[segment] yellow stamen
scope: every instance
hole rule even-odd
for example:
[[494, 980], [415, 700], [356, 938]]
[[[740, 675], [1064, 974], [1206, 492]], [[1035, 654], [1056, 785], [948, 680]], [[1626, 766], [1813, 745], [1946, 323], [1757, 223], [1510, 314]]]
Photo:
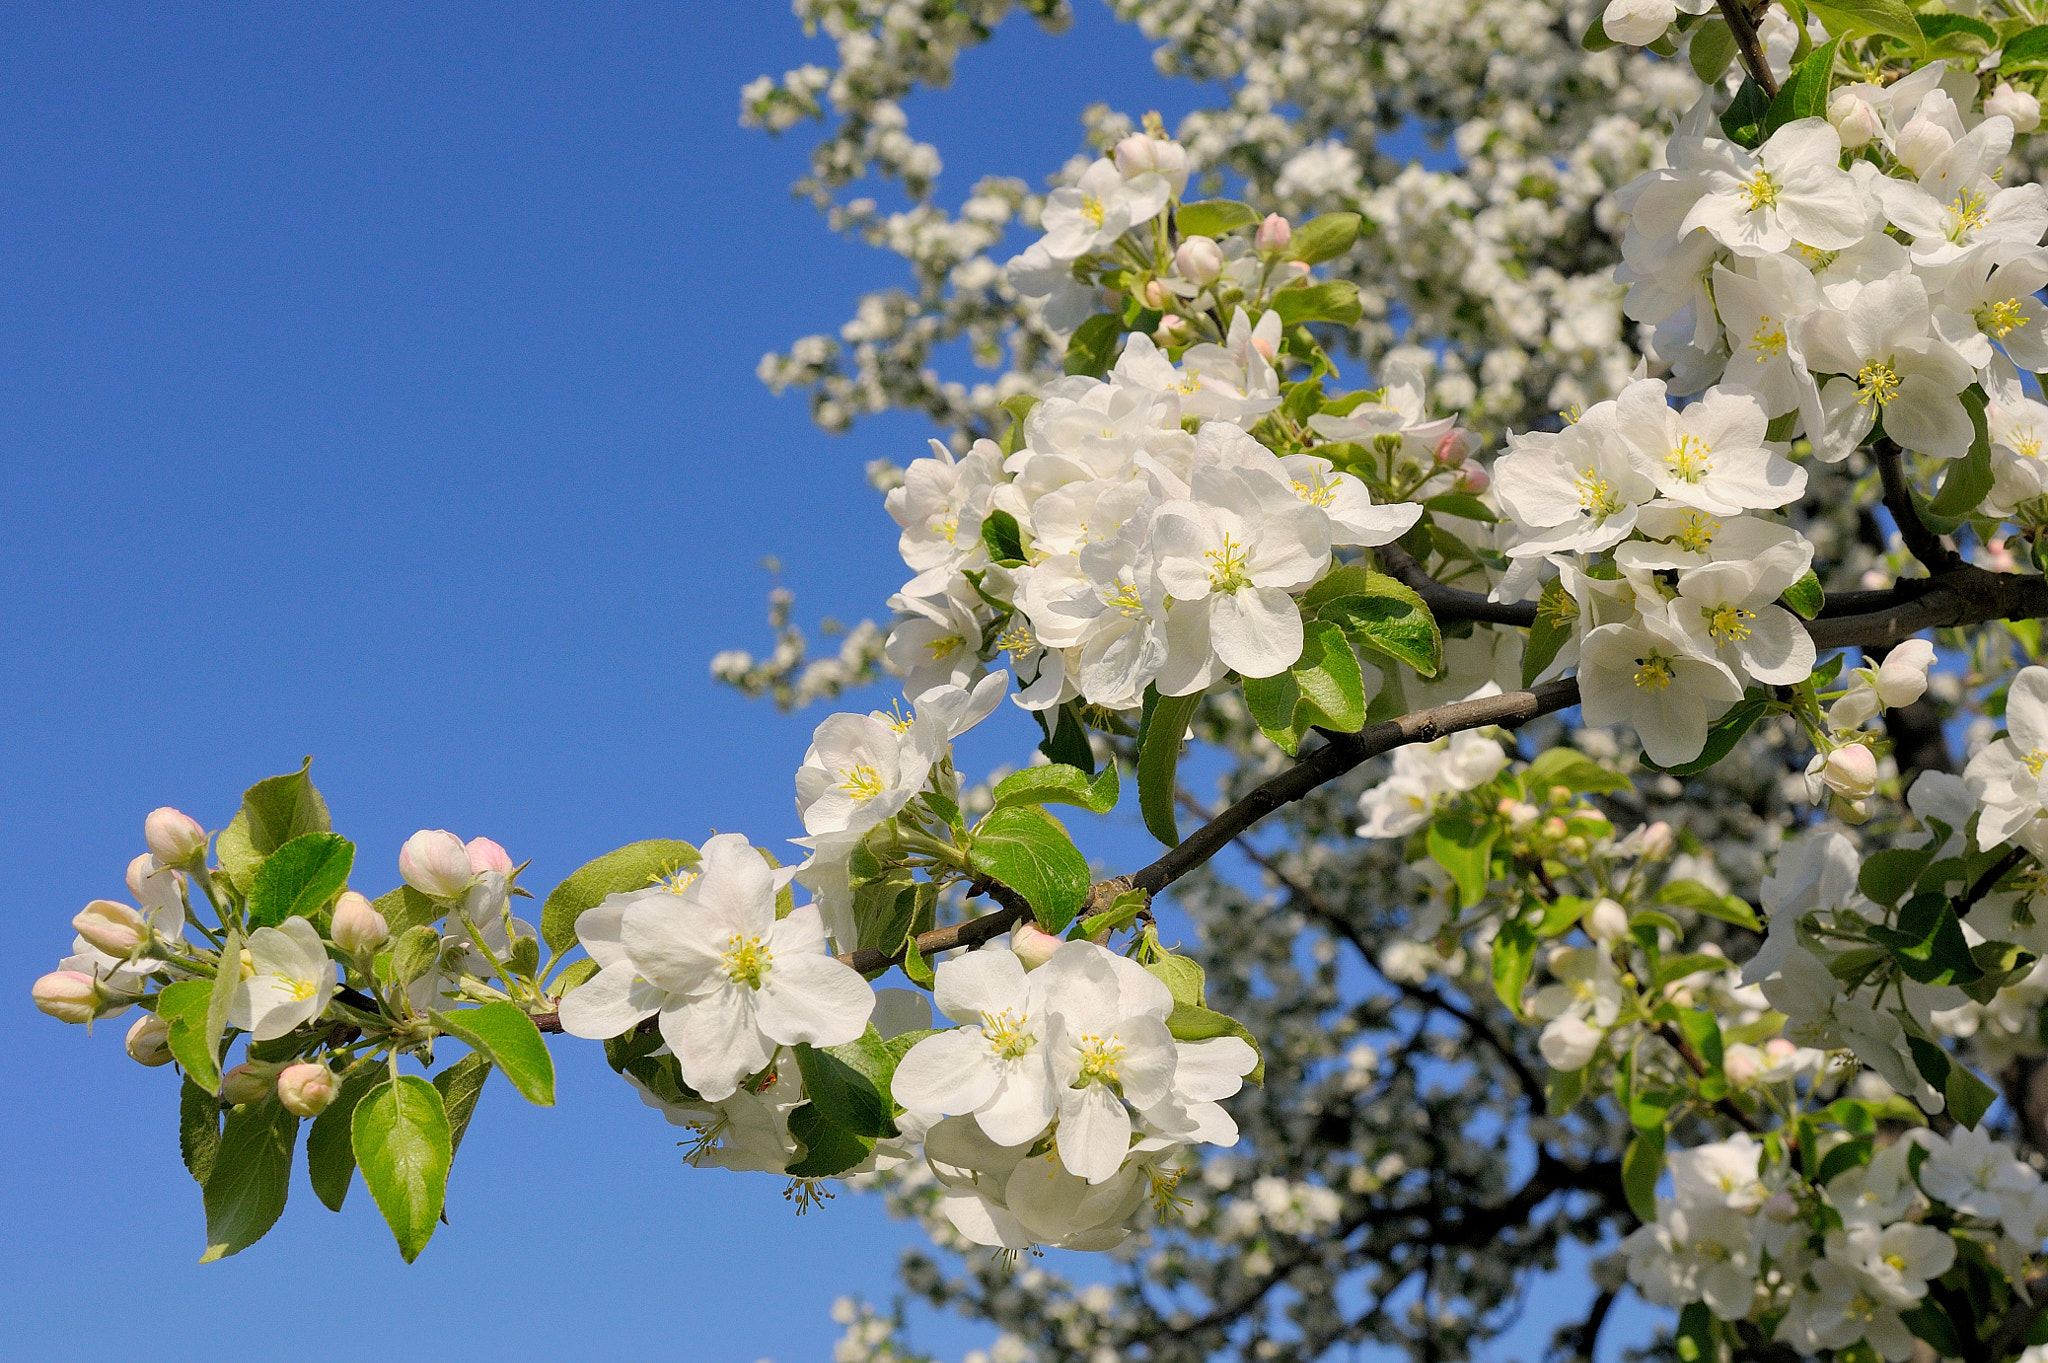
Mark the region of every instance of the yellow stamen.
[[1756, 363], [1762, 364], [1784, 353], [1787, 343], [1787, 336], [1783, 326], [1770, 316], [1762, 316], [1748, 344]]
[[1901, 385], [1900, 376], [1891, 368], [1888, 360], [1873, 359], [1863, 365], [1857, 376], [1859, 391], [1858, 405], [1875, 404], [1882, 408], [1896, 397]]
[[1210, 565], [1210, 579], [1213, 590], [1220, 592], [1234, 592], [1250, 584], [1246, 569], [1247, 549], [1230, 535], [1224, 534], [1221, 548], [1204, 552], [1204, 556]]
[[1076, 1086], [1098, 1083], [1116, 1085], [1120, 1079], [1118, 1068], [1125, 1053], [1126, 1047], [1114, 1037], [1106, 1038], [1090, 1035], [1080, 1037], [1081, 1064]]
[[1029, 1054], [1039, 1039], [1027, 1029], [1024, 1020], [1015, 1017], [1011, 1010], [1005, 1009], [993, 1014], [985, 1011], [981, 1015], [984, 1036], [997, 1057], [1006, 1060], [1019, 1059]]
[[1710, 635], [1719, 643], [1739, 642], [1748, 638], [1751, 632], [1748, 622], [1757, 619], [1756, 612], [1731, 605], [1723, 605], [1712, 610], [1708, 618], [1708, 628]]
[[1698, 437], [1689, 434], [1680, 436], [1667, 455], [1664, 462], [1680, 480], [1690, 484], [1697, 484], [1712, 472], [1711, 447]]
[[1591, 470], [1580, 473], [1574, 480], [1574, 485], [1579, 494], [1580, 507], [1598, 523], [1621, 511], [1625, 504], [1604, 478]]
[[1676, 542], [1681, 549], [1697, 553], [1708, 551], [1720, 527], [1720, 522], [1697, 510], [1688, 510], [1682, 514]]
[[838, 787], [863, 803], [884, 793], [885, 783], [873, 767], [866, 764], [859, 764], [838, 772], [842, 779]]
[[1637, 659], [1638, 668], [1634, 676], [1634, 683], [1638, 688], [1659, 691], [1667, 689], [1673, 679], [1674, 672], [1671, 660], [1654, 653], [1647, 657]]
[[2028, 324], [2020, 300], [2015, 298], [1981, 304], [1972, 314], [1980, 330], [1994, 339], [2002, 340], [2012, 332]]
[[1759, 168], [1751, 178], [1741, 186], [1741, 191], [1746, 199], [1749, 212], [1775, 207], [1779, 198], [1779, 188], [1767, 170]]
[[736, 934], [730, 939], [729, 948], [721, 957], [723, 970], [729, 981], [755, 989], [759, 989], [772, 964], [772, 956], [759, 936], [743, 936]]

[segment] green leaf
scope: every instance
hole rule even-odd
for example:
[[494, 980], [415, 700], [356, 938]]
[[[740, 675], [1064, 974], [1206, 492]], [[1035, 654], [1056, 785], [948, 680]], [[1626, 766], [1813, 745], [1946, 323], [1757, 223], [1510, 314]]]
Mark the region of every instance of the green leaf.
[[995, 786], [993, 794], [995, 808], [1026, 804], [1061, 803], [1079, 806], [1098, 814], [1106, 813], [1116, 805], [1120, 794], [1119, 776], [1115, 763], [1108, 764], [1101, 774], [1091, 780], [1087, 773], [1071, 765], [1056, 763], [1047, 766], [1024, 768], [1006, 777]]
[[244, 938], [238, 930], [228, 927], [223, 937], [220, 949], [220, 960], [226, 967], [217, 971], [216, 978], [211, 982], [203, 1019], [196, 1019], [189, 1012], [185, 1020], [203, 1025], [203, 1038], [209, 1062], [214, 1067], [216, 1091], [218, 1080], [218, 1063], [234, 998], [240, 986], [241, 953], [244, 947]]
[[1426, 499], [1423, 504], [1425, 508], [1435, 514], [1476, 521], [1482, 523], [1497, 523], [1501, 518], [1477, 498], [1468, 493], [1450, 492], [1435, 495]]
[[1961, 14], [1920, 14], [1914, 16], [1930, 55], [1981, 58], [1997, 47], [1999, 42], [1997, 29], [1979, 19]]
[[407, 930], [393, 942], [388, 958], [388, 981], [401, 988], [428, 973], [439, 959], [442, 948], [442, 940], [438, 932], [430, 926], [416, 925]]
[[1924, 1298], [1910, 1309], [1900, 1310], [1899, 1317], [1913, 1335], [1929, 1344], [1937, 1357], [1945, 1359], [1964, 1358], [1966, 1351], [1961, 1336], [1944, 1311], [1930, 1300]]
[[1791, 72], [1768, 108], [1764, 122], [1764, 132], [1767, 137], [1789, 122], [1805, 118], [1825, 118], [1834, 77], [1834, 61], [1840, 39], [1834, 39], [1816, 48]]
[[1167, 1021], [1170, 1033], [1177, 1041], [1194, 1042], [1229, 1035], [1245, 1040], [1260, 1057], [1257, 1066], [1246, 1076], [1248, 1083], [1263, 1086], [1265, 1070], [1262, 1050], [1256, 1037], [1239, 1021], [1227, 1015], [1204, 1007], [1177, 1002]]
[[1667, 881], [1658, 891], [1657, 902], [1681, 907], [1758, 932], [1764, 930], [1751, 905], [1736, 896], [1720, 894], [1702, 883], [1686, 879]]
[[1064, 360], [1064, 373], [1102, 378], [1114, 361], [1123, 332], [1122, 320], [1116, 313], [1101, 313], [1090, 317], [1080, 324], [1068, 342]]
[[1952, 1062], [1943, 1090], [1949, 1113], [1966, 1128], [1975, 1129], [1998, 1095], [1990, 1086], [1965, 1065]]
[[1807, 8], [1820, 19], [1829, 33], [1839, 39], [1870, 34], [1883, 34], [1896, 38], [1912, 52], [1919, 53], [1925, 43], [1912, 11], [1903, 0], [1807, 0]]
[[1105, 910], [1087, 917], [1070, 929], [1069, 938], [1094, 937], [1102, 932], [1118, 930], [1130, 925], [1149, 904], [1151, 899], [1150, 892], [1140, 889], [1132, 889], [1116, 896]]
[[925, 962], [917, 944], [916, 938], [912, 936], [906, 939], [904, 946], [904, 958], [901, 964], [905, 974], [915, 984], [928, 990], [933, 988], [936, 977], [931, 966]]
[[1006, 457], [1016, 453], [1023, 447], [1025, 436], [1025, 424], [1029, 414], [1039, 401], [1036, 396], [1025, 394], [1018, 394], [1004, 400], [999, 406], [1011, 415], [1012, 422], [999, 443], [1002, 452]]
[[1174, 808], [1177, 768], [1185, 733], [1201, 699], [1200, 693], [1178, 697], [1162, 697], [1149, 685], [1146, 694], [1137, 771], [1141, 810], [1144, 823], [1153, 836], [1170, 848], [1180, 842]]
[[1085, 903], [1091, 886], [1087, 863], [1060, 822], [1037, 805], [1024, 805], [993, 810], [974, 830], [966, 854], [973, 870], [1017, 891], [1029, 902], [1041, 928], [1052, 934], [1063, 931]]
[[1858, 877], [1858, 889], [1876, 903], [1888, 907], [1895, 905], [1912, 889], [1940, 851], [1937, 844], [1918, 849], [1891, 847], [1866, 853]]
[[1088, 728], [1081, 716], [1078, 699], [1061, 704], [1054, 712], [1055, 722], [1049, 725], [1044, 711], [1032, 711], [1046, 737], [1037, 747], [1052, 764], [1074, 767], [1090, 777], [1095, 774], [1095, 756], [1088, 738]]
[[1344, 279], [1306, 286], [1286, 287], [1274, 294], [1272, 304], [1286, 327], [1312, 322], [1328, 322], [1348, 326], [1357, 323], [1363, 315], [1357, 285]]
[[1817, 1185], [1824, 1187], [1839, 1175], [1851, 1169], [1861, 1167], [1870, 1161], [1875, 1147], [1869, 1139], [1852, 1139], [1834, 1147], [1822, 1158], [1814, 1180]]
[[1538, 603], [1535, 622], [1530, 626], [1523, 658], [1522, 677], [1524, 688], [1532, 687], [1552, 664], [1565, 644], [1574, 638], [1578, 608], [1560, 580], [1554, 580], [1545, 586]]
[[239, 1252], [260, 1239], [276, 1222], [286, 1205], [298, 1120], [277, 1102], [243, 1104], [229, 1112], [203, 1196], [207, 1222], [207, 1248], [199, 1262], [208, 1263]]
[[192, 1081], [188, 1074], [183, 1080], [180, 1091], [179, 1140], [181, 1157], [193, 1179], [203, 1187], [207, 1182], [215, 1164], [222, 1137], [221, 1128], [222, 1115], [217, 1097]]
[[1001, 566], [1014, 567], [1024, 565], [1026, 552], [1019, 524], [1011, 513], [995, 508], [983, 518], [981, 534], [983, 542], [995, 562]]
[[1545, 1084], [1546, 1111], [1548, 1115], [1555, 1117], [1568, 1112], [1579, 1100], [1584, 1091], [1585, 1073], [1583, 1069], [1565, 1072], [1552, 1070]]
[[1655, 1189], [1663, 1169], [1665, 1140], [1663, 1129], [1637, 1130], [1624, 1155], [1622, 1174], [1624, 1191], [1631, 1210], [1646, 1224], [1656, 1221]]
[[444, 1205], [448, 1173], [453, 1153], [452, 1135], [442, 1095], [427, 1079], [403, 1074], [377, 1086], [358, 1103], [352, 1119], [352, 1146], [366, 1185], [383, 1214], [406, 1263], [414, 1261], [433, 1235]]
[[1780, 601], [1802, 619], [1812, 620], [1818, 617], [1825, 604], [1825, 594], [1817, 575], [1809, 569], [1802, 577], [1791, 585], [1781, 596]]
[[1746, 77], [1729, 107], [1719, 118], [1724, 133], [1729, 139], [1752, 151], [1762, 142], [1764, 135], [1763, 124], [1769, 110], [1770, 102], [1753, 80]]
[[1478, 824], [1462, 815], [1443, 814], [1428, 826], [1427, 847], [1431, 858], [1450, 873], [1460, 892], [1460, 906], [1469, 907], [1483, 899], [1490, 877], [1491, 852], [1500, 831], [1498, 823], [1491, 820]]
[[[445, 909], [430, 897], [408, 885], [401, 886], [375, 899], [373, 906], [385, 919], [392, 937], [397, 938], [413, 927], [430, 925], [443, 916]], [[573, 943], [573, 919], [571, 940]]]
[[1973, 421], [1974, 437], [1969, 452], [1963, 459], [1950, 461], [1941, 486], [1926, 509], [1933, 515], [1953, 522], [1965, 518], [1975, 511], [1992, 488], [1991, 450], [1986, 417], [1986, 399], [1973, 385], [1958, 395]]
[[1715, 1363], [1720, 1354], [1716, 1341], [1717, 1326], [1713, 1314], [1704, 1301], [1696, 1301], [1687, 1304], [1681, 1311], [1673, 1344], [1674, 1352], [1681, 1363]]
[[1318, 619], [1337, 623], [1358, 646], [1371, 648], [1407, 664], [1424, 677], [1435, 677], [1441, 666], [1442, 637], [1437, 622], [1419, 595], [1390, 576], [1369, 571], [1360, 577], [1347, 577], [1346, 585], [1355, 588], [1342, 595], [1325, 599], [1312, 605]]
[[1679, 1025], [1682, 1033], [1692, 1047], [1695, 1055], [1707, 1065], [1710, 1074], [1720, 1072], [1724, 1064], [1724, 1047], [1722, 1034], [1716, 1017], [1710, 1009], [1690, 1009], [1679, 1011]]
[[490, 1061], [479, 1053], [473, 1052], [434, 1076], [433, 1085], [441, 1095], [450, 1130], [450, 1160], [459, 1147], [492, 1067]]
[[1929, 985], [1964, 984], [1980, 978], [1982, 973], [1970, 955], [1969, 945], [1950, 901], [1941, 894], [1920, 894], [1909, 900], [1899, 912], [1897, 928], [1874, 925], [1867, 930], [1871, 940], [1887, 948], [1907, 978]]
[[1301, 740], [1314, 726], [1345, 733], [1356, 732], [1364, 723], [1366, 705], [1362, 668], [1342, 627], [1329, 621], [1305, 622], [1303, 652], [1289, 670], [1269, 678], [1244, 678], [1242, 685], [1248, 707], [1264, 733], [1291, 756], [1297, 754]]
[[896, 1135], [889, 1085], [898, 1059], [871, 1025], [863, 1036], [850, 1043], [824, 1049], [801, 1044], [794, 1047], [806, 1095], [832, 1125], [860, 1137], [884, 1138]]
[[[1772, 704], [1769, 694], [1757, 687], [1749, 687], [1744, 697], [1711, 726], [1700, 756], [1692, 761], [1661, 769], [1674, 776], [1689, 776], [1705, 770], [1726, 757], [1740, 739], [1771, 710]], [[1660, 769], [1644, 758], [1641, 765], [1652, 770]]]
[[1726, 957], [1707, 953], [1694, 953], [1663, 959], [1653, 975], [1653, 988], [1659, 989], [1676, 980], [1700, 971], [1722, 969], [1730, 965]]
[[807, 1147], [804, 1157], [788, 1166], [785, 1173], [794, 1178], [826, 1177], [842, 1173], [864, 1162], [872, 1153], [874, 1140], [843, 1128], [830, 1121], [814, 1100], [793, 1109], [789, 1119], [790, 1133]]
[[516, 1005], [504, 1000], [449, 1012], [429, 1011], [435, 1025], [485, 1055], [529, 1102], [542, 1106], [554, 1105], [554, 1070], [549, 1050], [531, 1017]]
[[1552, 748], [1539, 755], [1530, 765], [1524, 775], [1525, 788], [1532, 792], [1544, 792], [1555, 786], [1563, 786], [1574, 793], [1607, 793], [1630, 790], [1633, 784], [1629, 777], [1606, 768], [1589, 756], [1570, 748]]
[[2018, 982], [2031, 972], [2039, 956], [2014, 943], [2001, 941], [1984, 941], [1970, 948], [1973, 961], [1984, 973], [1979, 979], [1962, 988], [1974, 1001], [1988, 1006], [2002, 989]]
[[1562, 935], [1576, 925], [1592, 905], [1587, 899], [1572, 895], [1561, 895], [1543, 904], [1543, 917], [1535, 926], [1535, 936], [1545, 940]]
[[[553, 951], [563, 951], [576, 942], [575, 920], [583, 911], [596, 907], [611, 894], [643, 889], [683, 868], [696, 865], [700, 854], [691, 843], [672, 839], [651, 839], [627, 845], [584, 864], [554, 888], [543, 903], [542, 938]], [[400, 930], [392, 923], [394, 935]]]
[[252, 846], [247, 816], [239, 811], [215, 840], [215, 850], [221, 870], [245, 898], [251, 889], [263, 856]]
[[1218, 199], [1183, 203], [1175, 212], [1175, 227], [1181, 238], [1198, 235], [1219, 239], [1234, 231], [1257, 225], [1263, 219], [1257, 210], [1242, 202]]
[[1357, 240], [1362, 220], [1359, 214], [1352, 212], [1332, 212], [1317, 216], [1295, 230], [1290, 243], [1289, 259], [1313, 265], [1340, 256], [1350, 249]]
[[2048, 69], [2048, 24], [2028, 28], [2007, 41], [2003, 46], [1999, 69], [2002, 74], [2030, 70]]
[[1193, 1008], [1206, 1008], [1205, 985], [1205, 973], [1199, 964], [1190, 958], [1174, 954], [1165, 954], [1146, 964], [1144, 968], [1167, 985], [1177, 1004], [1184, 1004]]
[[1607, 36], [1604, 27], [1603, 12], [1595, 10], [1590, 24], [1583, 34], [1581, 40], [1582, 49], [1589, 52], [1599, 52], [1609, 50], [1617, 45], [1613, 39]]
[[1708, 19], [1693, 30], [1688, 47], [1688, 55], [1691, 66], [1701, 81], [1709, 85], [1716, 84], [1735, 55], [1737, 45], [1725, 21], [1716, 16]]
[[311, 920], [346, 888], [355, 850], [352, 843], [336, 834], [315, 832], [296, 836], [267, 856], [257, 870], [248, 895], [248, 914], [253, 925], [275, 927], [294, 915]]
[[327, 1208], [340, 1212], [356, 1168], [351, 1124], [355, 1109], [362, 1099], [384, 1081], [388, 1070], [381, 1064], [374, 1061], [358, 1064], [345, 1075], [332, 1102], [315, 1118], [308, 1134], [306, 1150], [309, 1176], [314, 1193]]
[[892, 956], [901, 948], [906, 938], [921, 930], [920, 921], [935, 904], [936, 888], [928, 882], [916, 882], [907, 871], [898, 870], [855, 886], [853, 894], [853, 913], [857, 950], [871, 947]]
[[1517, 1018], [1525, 1018], [1524, 993], [1533, 962], [1536, 934], [1529, 925], [1519, 920], [1512, 920], [1502, 925], [1494, 940], [1492, 951], [1492, 976], [1496, 994]]
[[270, 777], [258, 782], [244, 793], [241, 814], [249, 843], [257, 855], [267, 857], [292, 839], [307, 833], [325, 833], [333, 831], [326, 803], [310, 779], [310, 755], [298, 771]]

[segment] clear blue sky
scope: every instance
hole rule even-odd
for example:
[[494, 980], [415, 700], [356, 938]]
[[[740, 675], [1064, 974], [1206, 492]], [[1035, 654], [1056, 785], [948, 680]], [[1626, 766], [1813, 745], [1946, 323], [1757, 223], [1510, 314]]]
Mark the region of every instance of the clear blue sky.
[[[774, 141], [736, 126], [738, 86], [830, 52], [776, 5], [16, 6], [0, 12], [0, 482], [8, 589], [0, 599], [0, 853], [10, 871], [1, 1057], [0, 1222], [13, 1249], [0, 1304], [17, 1357], [143, 1335], [157, 1358], [361, 1360], [367, 1341], [339, 1326], [354, 1303], [398, 1302], [411, 1354], [583, 1357], [591, 1328], [620, 1355], [789, 1363], [828, 1356], [834, 1295], [890, 1296], [895, 1251], [919, 1236], [858, 1197], [796, 1221], [773, 1180], [683, 1169], [667, 1129], [605, 1067], [596, 1046], [558, 1044], [562, 1106], [537, 1112], [494, 1085], [456, 1165], [446, 1226], [417, 1265], [404, 1268], [360, 1186], [340, 1217], [319, 1208], [300, 1177], [280, 1228], [242, 1257], [202, 1269], [199, 1196], [175, 1154], [175, 1077], [125, 1060], [116, 1023], [90, 1038], [33, 1012], [26, 986], [69, 947], [68, 917], [90, 897], [118, 894], [147, 809], [168, 802], [220, 827], [245, 785], [309, 754], [370, 893], [395, 885], [398, 844], [421, 825], [496, 837], [543, 890], [585, 858], [635, 838], [743, 830], [766, 842], [795, 832], [789, 778], [815, 721], [742, 700], [707, 678], [713, 651], [765, 645], [763, 557], [779, 556], [806, 618], [871, 616], [903, 575], [863, 462], [917, 457], [926, 431], [906, 417], [829, 438], [752, 378], [760, 353], [844, 320], [860, 290], [900, 282], [892, 260], [833, 237], [785, 188], [801, 172], [808, 132]], [[949, 202], [987, 171], [1040, 177], [1076, 148], [1078, 111], [1095, 98], [1176, 116], [1213, 95], [1160, 81], [1138, 36], [1083, 0], [1079, 35], [1047, 40], [1023, 19], [963, 63], [959, 87], [912, 101], [913, 126], [941, 141]], [[275, 1304], [303, 1324], [222, 1335], [217, 1309], [260, 1312]], [[940, 1321], [920, 1341], [953, 1353], [982, 1337]], [[1026, 752], [1030, 722], [1006, 708], [999, 738]]]

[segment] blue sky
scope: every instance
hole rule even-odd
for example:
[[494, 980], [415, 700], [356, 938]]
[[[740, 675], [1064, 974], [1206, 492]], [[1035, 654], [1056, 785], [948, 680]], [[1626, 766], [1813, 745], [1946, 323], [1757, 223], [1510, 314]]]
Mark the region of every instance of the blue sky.
[[[919, 1237], [858, 1197], [797, 1221], [772, 1180], [683, 1169], [667, 1129], [583, 1045], [558, 1045], [562, 1106], [539, 1112], [494, 1085], [457, 1162], [446, 1226], [416, 1266], [404, 1268], [361, 1188], [337, 1218], [298, 1184], [281, 1227], [240, 1258], [202, 1268], [199, 1197], [175, 1155], [175, 1077], [128, 1063], [115, 1024], [90, 1037], [34, 1013], [26, 985], [68, 947], [68, 917], [90, 897], [118, 894], [147, 809], [169, 802], [219, 828], [245, 785], [309, 754], [370, 893], [395, 885], [398, 844], [421, 825], [496, 837], [542, 890], [587, 858], [636, 838], [744, 830], [765, 843], [795, 833], [789, 779], [817, 716], [783, 716], [712, 684], [705, 663], [718, 648], [764, 646], [765, 557], [779, 557], [805, 618], [871, 616], [902, 575], [864, 461], [917, 456], [926, 431], [902, 417], [829, 438], [752, 377], [760, 353], [844, 320], [860, 291], [900, 281], [891, 259], [831, 236], [786, 187], [802, 171], [807, 131], [774, 141], [736, 126], [741, 83], [830, 53], [779, 6], [20, 6], [0, 12], [0, 483], [9, 589], [0, 600], [0, 853], [11, 873], [0, 1077], [13, 1112], [0, 1135], [0, 1221], [15, 1248], [0, 1305], [22, 1357], [140, 1328], [159, 1358], [357, 1358], [364, 1346], [316, 1303], [399, 1302], [412, 1353], [581, 1355], [594, 1329], [607, 1347], [718, 1362], [826, 1357], [839, 1292], [887, 1299], [895, 1250]], [[1048, 40], [1023, 19], [963, 62], [957, 87], [912, 101], [913, 127], [941, 141], [948, 201], [989, 171], [1040, 177], [1076, 149], [1079, 110], [1098, 97], [1177, 118], [1207, 94], [1157, 78], [1141, 38], [1083, 0], [1079, 34]], [[204, 1323], [227, 1302], [316, 1325], [226, 1337]], [[920, 1341], [954, 1353], [980, 1336], [934, 1321]], [[1033, 726], [1006, 708], [995, 740], [1022, 755]]]

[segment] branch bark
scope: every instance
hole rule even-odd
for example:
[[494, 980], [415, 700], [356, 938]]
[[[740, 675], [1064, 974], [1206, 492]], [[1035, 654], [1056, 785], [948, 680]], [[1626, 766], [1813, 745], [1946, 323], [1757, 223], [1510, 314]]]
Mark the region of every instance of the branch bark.
[[[1739, 60], [1750, 79], [1756, 83], [1767, 99], [1775, 97], [1780, 87], [1770, 69], [1753, 15], [1746, 0], [1719, 0], [1719, 7], [1734, 38]], [[1756, 12], [1760, 14], [1765, 6], [1759, 5]]]

